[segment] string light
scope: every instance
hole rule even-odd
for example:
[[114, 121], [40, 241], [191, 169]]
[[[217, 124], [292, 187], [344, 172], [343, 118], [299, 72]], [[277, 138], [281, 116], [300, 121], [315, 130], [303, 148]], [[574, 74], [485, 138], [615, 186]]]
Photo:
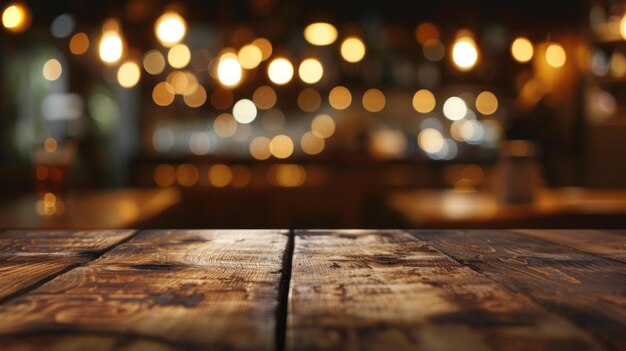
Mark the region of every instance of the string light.
[[155, 34], [163, 46], [170, 47], [180, 42], [184, 37], [186, 33], [186, 22], [180, 15], [174, 12], [167, 12], [158, 18], [155, 24]]
[[328, 23], [320, 22], [309, 24], [304, 30], [304, 37], [306, 41], [313, 45], [320, 46], [324, 46], [329, 45], [335, 42], [337, 38], [338, 33], [336, 28], [332, 25]]
[[270, 62], [267, 70], [268, 76], [272, 82], [278, 85], [283, 85], [288, 83], [292, 78], [294, 73], [292, 64], [285, 58], [277, 58]]
[[478, 49], [473, 39], [469, 36], [462, 36], [454, 43], [452, 51], [452, 58], [454, 63], [460, 71], [468, 71], [472, 69], [476, 64], [478, 60]]

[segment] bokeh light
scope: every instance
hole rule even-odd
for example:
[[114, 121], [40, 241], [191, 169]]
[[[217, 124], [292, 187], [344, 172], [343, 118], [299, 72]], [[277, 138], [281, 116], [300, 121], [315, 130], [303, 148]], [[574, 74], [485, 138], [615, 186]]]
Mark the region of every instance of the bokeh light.
[[56, 80], [61, 76], [62, 72], [62, 66], [60, 62], [56, 59], [51, 59], [47, 61], [46, 61], [43, 67], [43, 76], [46, 80], [50, 81], [54, 81]]
[[426, 89], [422, 89], [417, 91], [414, 95], [412, 100], [412, 104], [414, 108], [417, 112], [424, 113], [429, 113], [434, 109], [436, 105], [436, 101], [435, 97], [432, 92]]
[[166, 82], [159, 82], [154, 88], [152, 94], [153, 101], [160, 106], [168, 106], [173, 102], [175, 97], [174, 88], [170, 83]]
[[117, 31], [106, 31], [102, 36], [99, 47], [99, 55], [102, 61], [108, 64], [112, 64], [118, 62], [122, 58], [124, 47], [124, 45], [121, 37]]
[[306, 170], [301, 165], [293, 164], [278, 164], [274, 165], [269, 169], [268, 174], [269, 181], [274, 185], [284, 187], [298, 187], [304, 184], [306, 177]]
[[167, 56], [168, 62], [171, 67], [179, 69], [184, 67], [188, 65], [191, 59], [191, 53], [188, 47], [184, 44], [178, 44], [171, 47], [168, 52]]
[[324, 150], [325, 144], [324, 139], [316, 135], [313, 132], [309, 131], [304, 133], [300, 141], [300, 145], [303, 152], [309, 155], [316, 155], [320, 153]]
[[157, 75], [163, 72], [165, 68], [166, 62], [164, 56], [157, 50], [150, 50], [144, 54], [143, 61], [143, 67], [147, 73], [153, 75]]
[[220, 59], [217, 70], [218, 78], [221, 84], [228, 87], [233, 87], [239, 84], [242, 78], [242, 67], [238, 61], [237, 56], [231, 53], [225, 53]]
[[2, 14], [2, 23], [5, 28], [10, 31], [15, 33], [19, 33], [25, 31], [29, 27], [30, 23], [30, 12], [28, 8], [24, 5], [20, 3], [12, 3], [7, 6], [4, 10]]
[[329, 98], [328, 96], [329, 103], [334, 109], [341, 110], [347, 109], [351, 104], [352, 100], [352, 96], [349, 90], [345, 87], [341, 86], [337, 86], [332, 89], [329, 93]]
[[249, 149], [250, 155], [254, 158], [258, 160], [265, 160], [271, 157], [272, 154], [270, 150], [270, 145], [271, 141], [268, 137], [260, 136], [254, 138], [250, 143]]
[[215, 164], [209, 168], [208, 175], [208, 179], [212, 186], [220, 188], [225, 187], [229, 185], [233, 179], [233, 173], [230, 167], [224, 164]]
[[215, 133], [221, 137], [227, 138], [233, 135], [237, 132], [238, 127], [236, 121], [232, 115], [228, 113], [222, 113], [215, 118], [214, 123], [214, 127]]
[[122, 87], [126, 88], [130, 88], [135, 86], [139, 81], [141, 77], [141, 70], [139, 66], [136, 62], [132, 61], [127, 61], [122, 64], [119, 68], [117, 72], [117, 78], [118, 82]]
[[457, 39], [453, 46], [452, 51], [452, 58], [453, 62], [459, 70], [463, 71], [467, 71], [472, 69], [476, 64], [478, 60], [478, 49], [473, 39], [470, 37], [465, 36]]
[[273, 156], [280, 159], [284, 159], [289, 157], [293, 154], [294, 146], [293, 142], [289, 136], [281, 134], [276, 136], [271, 139], [269, 146], [270, 151]]
[[497, 111], [498, 107], [498, 100], [496, 96], [492, 93], [488, 91], [483, 91], [477, 96], [475, 105], [477, 110], [484, 115], [491, 115]]
[[270, 41], [268, 39], [264, 38], [256, 38], [251, 44], [257, 47], [258, 47], [262, 54], [262, 59], [263, 61], [268, 59], [271, 55], [273, 51], [272, 45]]
[[264, 110], [268, 110], [274, 107], [277, 101], [277, 96], [273, 88], [269, 86], [263, 85], [257, 88], [253, 94], [253, 98], [252, 99], [257, 108]]
[[428, 128], [421, 131], [418, 135], [418, 144], [421, 149], [428, 153], [436, 153], [440, 151], [443, 147], [445, 142], [443, 137], [441, 133], [437, 130], [433, 128]]
[[532, 43], [527, 38], [523, 37], [518, 37], [512, 42], [510, 50], [513, 57], [517, 62], [524, 63], [530, 61], [534, 55], [534, 51]]
[[155, 24], [155, 31], [157, 38], [163, 46], [170, 47], [180, 42], [184, 37], [186, 33], [186, 21], [178, 14], [174, 12], [167, 12], [158, 18]]
[[362, 103], [365, 110], [369, 112], [378, 112], [382, 110], [385, 106], [386, 102], [385, 96], [383, 92], [377, 89], [368, 89], [364, 94], [362, 99]]
[[199, 178], [199, 172], [196, 166], [192, 164], [180, 164], [176, 169], [176, 178], [178, 183], [182, 186], [188, 187], [192, 186], [196, 184]]
[[458, 120], [464, 117], [467, 113], [467, 107], [465, 102], [461, 98], [457, 97], [449, 97], [444, 103], [443, 108], [443, 112], [444, 116], [450, 120]]
[[555, 68], [560, 68], [565, 64], [566, 60], [566, 53], [562, 46], [555, 43], [551, 43], [547, 48], [545, 53], [545, 57], [547, 64]]
[[237, 101], [233, 107], [233, 111], [232, 113], [237, 122], [244, 124], [250, 123], [256, 118], [257, 114], [257, 110], [255, 104], [251, 100], [247, 99], [242, 99]]
[[294, 72], [292, 64], [288, 60], [284, 58], [275, 58], [269, 65], [267, 71], [269, 79], [274, 83], [279, 85], [283, 85], [288, 83], [292, 79]]
[[342, 42], [340, 50], [341, 55], [346, 62], [355, 63], [361, 61], [364, 57], [366, 53], [366, 49], [365, 45], [361, 39], [357, 37], [348, 37]]
[[303, 111], [308, 112], [312, 112], [317, 110], [321, 107], [322, 100], [321, 96], [317, 90], [313, 88], [304, 88], [299, 94], [297, 100], [298, 107]]
[[308, 25], [304, 30], [304, 37], [306, 41], [313, 45], [320, 46], [324, 46], [329, 45], [335, 42], [338, 35], [337, 30], [332, 24], [321, 22], [316, 22]]
[[301, 62], [298, 72], [301, 80], [306, 83], [311, 84], [318, 83], [316, 82], [320, 81], [323, 75], [323, 67], [321, 63], [317, 59], [313, 58], [307, 58]]
[[188, 89], [183, 95], [183, 100], [185, 104], [189, 107], [196, 108], [200, 107], [205, 104], [207, 99], [207, 95], [206, 91], [202, 85], [194, 84], [195, 89], [190, 90]]
[[263, 57], [261, 49], [255, 45], [250, 44], [242, 47], [239, 51], [237, 56], [240, 64], [243, 68], [248, 69], [253, 69], [257, 67], [261, 62]]
[[332, 136], [335, 132], [336, 126], [334, 119], [330, 116], [326, 114], [320, 114], [313, 118], [311, 125], [311, 129], [312, 133], [318, 137], [326, 139]]
[[427, 41], [424, 45], [422, 49], [424, 57], [430, 61], [436, 62], [442, 60], [445, 55], [445, 48], [442, 42], [437, 39], [432, 39]]
[[415, 34], [417, 40], [420, 44], [425, 45], [428, 41], [433, 40], [439, 40], [439, 31], [437, 27], [433, 24], [429, 22], [423, 22], [416, 27]]
[[153, 173], [153, 177], [154, 181], [158, 186], [162, 187], [166, 187], [170, 186], [174, 184], [176, 180], [176, 170], [174, 166], [167, 164], [160, 164], [155, 167]]
[[81, 55], [87, 52], [88, 48], [89, 50], [90, 42], [89, 37], [83, 31], [78, 33], [74, 34], [70, 40], [69, 44], [70, 52], [75, 55]]

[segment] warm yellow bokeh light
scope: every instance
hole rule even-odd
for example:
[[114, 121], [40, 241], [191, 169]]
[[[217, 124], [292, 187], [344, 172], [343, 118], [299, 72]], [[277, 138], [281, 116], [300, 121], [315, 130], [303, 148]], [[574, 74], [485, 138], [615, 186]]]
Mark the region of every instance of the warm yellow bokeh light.
[[289, 136], [285, 135], [277, 135], [271, 139], [269, 146], [270, 151], [273, 156], [280, 159], [285, 159], [292, 155], [294, 150], [294, 146], [293, 142]]
[[56, 139], [52, 138], [47, 138], [44, 142], [44, 150], [49, 153], [52, 153], [57, 151], [58, 145]]
[[262, 54], [262, 59], [263, 61], [268, 59], [271, 55], [273, 50], [271, 42], [268, 39], [264, 38], [256, 38], [251, 44], [259, 48]]
[[368, 89], [364, 94], [362, 99], [362, 103], [365, 110], [369, 112], [378, 112], [382, 110], [385, 106], [386, 102], [385, 96], [383, 92], [377, 89]]
[[85, 33], [81, 32], [73, 35], [70, 40], [69, 47], [72, 54], [77, 55], [81, 55], [85, 53], [89, 49], [90, 43], [89, 37]]
[[135, 86], [139, 82], [141, 75], [141, 70], [139, 66], [136, 62], [131, 61], [127, 61], [120, 66], [117, 73], [117, 78], [118, 82], [122, 87], [126, 88], [130, 88]]
[[153, 178], [156, 184], [161, 187], [166, 187], [170, 186], [174, 184], [176, 180], [176, 170], [174, 166], [167, 164], [160, 164], [155, 167], [153, 174]]
[[322, 46], [329, 45], [336, 41], [338, 33], [336, 28], [332, 25], [328, 23], [320, 22], [309, 24], [304, 30], [304, 37], [306, 41], [313, 45]]
[[533, 44], [526, 38], [522, 37], [518, 37], [512, 42], [510, 50], [512, 55], [515, 60], [521, 63], [527, 62], [531, 60], [534, 54]]
[[6, 7], [2, 15], [2, 23], [4, 27], [8, 30], [12, 32], [18, 33], [23, 31], [29, 27], [30, 23], [30, 13], [27, 7], [22, 4], [18, 3], [14, 3]]
[[297, 100], [298, 107], [305, 112], [312, 112], [316, 110], [321, 106], [322, 100], [321, 96], [318, 91], [313, 88], [304, 88], [299, 94]]
[[115, 63], [121, 59], [123, 53], [124, 47], [122, 39], [120, 35], [117, 31], [106, 31], [102, 36], [99, 47], [99, 55], [102, 61], [108, 64], [112, 64]]
[[320, 114], [313, 119], [311, 123], [311, 129], [312, 133], [318, 137], [326, 139], [330, 137], [334, 134], [336, 127], [334, 119], [330, 116], [326, 114]]
[[365, 45], [361, 39], [357, 37], [349, 37], [344, 40], [341, 45], [340, 51], [342, 58], [348, 62], [355, 63], [360, 61], [364, 58], [366, 51]]
[[199, 172], [196, 166], [191, 164], [182, 164], [177, 167], [176, 172], [176, 178], [179, 184], [183, 186], [188, 187], [193, 186], [198, 181], [199, 177]]
[[423, 45], [432, 40], [439, 40], [439, 30], [433, 23], [425, 22], [420, 24], [416, 27], [415, 34], [416, 38], [419, 43]]
[[446, 118], [453, 121], [461, 119], [467, 114], [467, 106], [465, 102], [461, 98], [457, 97], [450, 97], [444, 102], [443, 109], [443, 113]]
[[314, 84], [321, 80], [323, 73], [323, 67], [319, 60], [312, 58], [307, 58], [300, 64], [299, 69], [299, 75], [302, 81], [309, 84]]
[[483, 91], [477, 96], [476, 101], [476, 108], [481, 114], [486, 115], [490, 115], [496, 112], [498, 108], [498, 100], [496, 96], [492, 93], [488, 91]]
[[144, 55], [143, 60], [143, 67], [146, 71], [148, 73], [152, 75], [157, 75], [163, 72], [165, 68], [166, 62], [164, 56], [157, 50], [150, 50]]
[[271, 140], [266, 137], [260, 136], [254, 138], [251, 142], [249, 148], [250, 153], [252, 157], [258, 160], [265, 160], [271, 157], [272, 154], [270, 150], [270, 146]]
[[558, 44], [554, 43], [548, 46], [546, 50], [545, 57], [547, 64], [555, 68], [560, 68], [565, 64], [566, 60], [566, 53], [562, 46]]
[[257, 88], [254, 93], [252, 99], [257, 108], [264, 110], [268, 110], [275, 106], [277, 100], [277, 96], [273, 88], [269, 86], [264, 85]]
[[152, 94], [153, 101], [160, 106], [168, 106], [173, 102], [175, 97], [174, 88], [170, 83], [166, 82], [159, 82], [154, 88]]
[[436, 153], [440, 151], [443, 147], [445, 141], [442, 135], [438, 130], [431, 128], [426, 128], [419, 133], [418, 138], [418, 144], [422, 150], [428, 153]]
[[168, 63], [174, 68], [180, 69], [188, 65], [191, 58], [191, 54], [189, 48], [184, 44], [179, 44], [170, 48], [167, 55]]
[[463, 71], [467, 71], [472, 69], [476, 64], [478, 60], [478, 50], [474, 41], [474, 40], [469, 37], [460, 37], [454, 44], [452, 50], [452, 60], [459, 70]]
[[294, 71], [291, 63], [287, 59], [283, 58], [275, 58], [269, 65], [267, 71], [269, 79], [274, 83], [279, 85], [283, 85], [288, 83], [292, 79]]
[[43, 75], [46, 80], [53, 81], [57, 80], [61, 75], [62, 73], [62, 67], [60, 62], [56, 59], [51, 59], [47, 61], [46, 61], [43, 67]]
[[303, 185], [306, 179], [306, 170], [301, 165], [293, 164], [276, 164], [271, 167], [268, 173], [269, 180], [273, 185], [285, 187], [298, 187]]
[[219, 80], [222, 85], [229, 87], [235, 86], [241, 82], [242, 76], [242, 68], [238, 61], [237, 57], [233, 54], [227, 53], [221, 57], [219, 62], [217, 71]]
[[620, 21], [620, 33], [622, 37], [622, 38], [626, 40], [626, 14], [624, 14]]
[[257, 67], [261, 63], [263, 55], [261, 49], [255, 45], [250, 44], [244, 46], [239, 50], [238, 55], [238, 60], [241, 66], [246, 69], [252, 69]]
[[413, 97], [412, 104], [414, 108], [417, 112], [424, 113], [429, 113], [434, 109], [436, 105], [436, 101], [435, 97], [432, 92], [426, 89], [421, 89], [416, 92]]
[[257, 110], [255, 104], [251, 100], [247, 99], [242, 99], [237, 101], [233, 107], [233, 111], [232, 113], [237, 122], [244, 124], [251, 123], [256, 118], [257, 114]]
[[231, 183], [232, 187], [241, 188], [247, 186], [251, 182], [252, 178], [252, 173], [249, 168], [243, 165], [235, 165], [231, 168], [233, 176]]
[[205, 88], [200, 85], [195, 84], [195, 88], [191, 91], [183, 94], [183, 100], [187, 106], [194, 108], [201, 107], [206, 102], [207, 98], [207, 94]]
[[169, 47], [179, 43], [184, 37], [186, 33], [186, 22], [179, 14], [172, 12], [168, 12], [158, 18], [155, 24], [155, 31], [157, 38], [163, 46]]
[[213, 186], [221, 188], [221, 187], [225, 187], [229, 185], [233, 179], [233, 173], [230, 167], [226, 165], [222, 164], [216, 164], [211, 166], [208, 172], [208, 177], [209, 181]]
[[300, 145], [303, 152], [309, 155], [315, 155], [320, 153], [324, 150], [325, 144], [324, 139], [319, 137], [309, 130], [308, 132], [304, 133], [300, 141]]
[[349, 90], [345, 87], [341, 86], [337, 86], [332, 89], [329, 94], [329, 104], [334, 108], [338, 110], [343, 110], [347, 108], [351, 105], [352, 100], [352, 96]]
[[237, 123], [232, 115], [228, 113], [222, 113], [215, 118], [214, 125], [214, 129], [216, 133], [220, 136], [225, 138], [231, 136], [235, 134], [237, 130]]
[[626, 58], [623, 53], [618, 52], [614, 52], [611, 57], [610, 62], [610, 72], [613, 77], [619, 78], [623, 77], [626, 73]]

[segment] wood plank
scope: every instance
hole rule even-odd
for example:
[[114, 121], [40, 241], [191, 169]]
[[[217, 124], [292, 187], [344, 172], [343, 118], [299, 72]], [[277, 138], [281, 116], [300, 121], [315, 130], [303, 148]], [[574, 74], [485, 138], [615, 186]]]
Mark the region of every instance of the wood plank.
[[120, 242], [128, 238], [136, 232], [131, 230], [67, 231], [53, 231], [37, 230], [33, 231], [21, 230], [9, 230], [0, 234], [0, 301], [7, 299], [61, 272], [94, 259], [99, 254]]
[[626, 278], [626, 265], [618, 262], [546, 242], [546, 241], [502, 231], [413, 231], [414, 235], [459, 261], [516, 291], [524, 293], [553, 312], [564, 316], [576, 324], [593, 333], [614, 349], [626, 350]]
[[297, 231], [294, 251], [290, 291], [287, 337], [287, 347], [291, 350], [499, 350], [595, 350], [605, 348], [590, 335], [567, 320], [544, 309], [522, 294], [514, 293], [493, 281], [462, 265], [408, 233], [397, 231]]
[[626, 263], [626, 231], [621, 231], [595, 230], [514, 230], [510, 232], [526, 235], [541, 239], [565, 246], [571, 247], [576, 249]]
[[94, 347], [99, 350], [125, 349], [201, 349], [264, 350], [273, 349], [275, 343], [274, 330], [283, 255], [288, 237], [279, 231], [216, 231], [195, 230], [191, 231], [143, 231], [128, 242], [118, 246], [94, 262], [66, 273], [27, 294], [0, 306], [0, 349], [38, 350], [43, 345], [51, 349], [78, 350]]

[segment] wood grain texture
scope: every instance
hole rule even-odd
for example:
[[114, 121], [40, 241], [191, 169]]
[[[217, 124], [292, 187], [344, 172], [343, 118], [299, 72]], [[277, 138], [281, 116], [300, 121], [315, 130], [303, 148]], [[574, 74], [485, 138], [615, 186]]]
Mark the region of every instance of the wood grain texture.
[[530, 236], [597, 255], [626, 263], [626, 231], [588, 230], [513, 230], [512, 232]]
[[142, 232], [128, 242], [118, 246], [90, 264], [71, 270], [27, 294], [0, 306], [0, 350], [39, 350], [43, 346], [48, 349], [71, 350], [143, 350], [147, 349], [166, 350], [183, 349], [266, 350], [275, 348], [274, 329], [283, 254], [288, 237], [279, 231], [200, 231], [152, 231]]
[[88, 262], [98, 255], [121, 241], [125, 240], [136, 232], [130, 230], [108, 231], [79, 231], [11, 230], [0, 233], [0, 300], [7, 298], [52, 276], [69, 268]]
[[413, 234], [462, 263], [515, 291], [522, 292], [555, 313], [563, 316], [592, 333], [613, 349], [626, 350], [626, 265], [616, 261], [607, 259], [534, 238], [503, 231], [414, 231]]
[[554, 350], [594, 350], [605, 348], [588, 334], [565, 319], [542, 308], [521, 293], [514, 293], [491, 280], [462, 265], [408, 233], [397, 231], [296, 231], [290, 290], [287, 338], [286, 342], [288, 350]]

